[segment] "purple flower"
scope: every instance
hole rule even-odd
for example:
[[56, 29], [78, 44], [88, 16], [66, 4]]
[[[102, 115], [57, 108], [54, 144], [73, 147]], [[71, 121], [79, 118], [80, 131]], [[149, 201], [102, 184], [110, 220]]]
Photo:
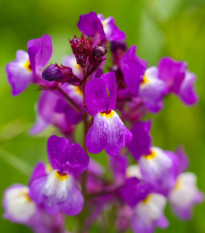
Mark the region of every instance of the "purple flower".
[[167, 87], [167, 93], [173, 92], [174, 93], [179, 96], [184, 103], [188, 105], [192, 105], [196, 103], [198, 99], [194, 89], [194, 85], [196, 78], [196, 76], [192, 73], [191, 73], [187, 70], [187, 66], [186, 62], [176, 61], [168, 57], [165, 57], [160, 60], [158, 65], [159, 71], [159, 78], [164, 81]]
[[[44, 90], [41, 95], [37, 105], [37, 119], [35, 124], [31, 130], [31, 134], [35, 134], [39, 133], [49, 126], [49, 125], [53, 125], [57, 127], [64, 135], [70, 135], [73, 131], [73, 127], [70, 125], [75, 124], [80, 122], [82, 118], [82, 114], [69, 105], [62, 95], [56, 90], [50, 91], [52, 90]], [[80, 87], [69, 84], [65, 84], [61, 87], [65, 92], [72, 100], [81, 107], [83, 103], [83, 94]]]
[[135, 208], [133, 217], [131, 222], [133, 231], [136, 233], [152, 233], [154, 232], [156, 227], [165, 228], [168, 226], [168, 222], [165, 216], [164, 215], [164, 210], [166, 203], [166, 198], [162, 195], [155, 193], [150, 193], [145, 199], [138, 203], [138, 204]]
[[93, 79], [87, 83], [85, 90], [85, 100], [88, 111], [93, 116], [94, 120], [93, 124], [88, 133], [86, 137], [86, 145], [89, 152], [94, 153], [99, 153], [104, 149], [110, 155], [116, 155], [120, 153], [121, 147], [126, 145], [130, 141], [132, 137], [130, 132], [124, 125], [122, 121], [115, 111], [116, 97], [117, 92], [116, 87], [116, 79], [114, 73], [110, 72], [111, 73], [104, 74], [99, 78]]
[[176, 177], [175, 174], [175, 168], [174, 163], [171, 157], [164, 151], [159, 148], [155, 147], [152, 147], [150, 153], [140, 157], [139, 162], [140, 170], [144, 181], [152, 187], [156, 191], [166, 194], [174, 185]]
[[113, 17], [109, 17], [105, 19], [103, 15], [102, 14], [98, 14], [97, 16], [100, 20], [102, 24], [104, 32], [106, 36], [107, 41], [108, 41], [125, 40], [126, 38], [126, 37], [125, 33], [118, 28], [115, 23], [115, 21]]
[[4, 213], [4, 218], [5, 218], [13, 222], [22, 224], [26, 225], [32, 229], [36, 233], [54, 233], [57, 231], [60, 233], [64, 233], [64, 220], [62, 214], [59, 213], [55, 215], [49, 215], [29, 197], [29, 187], [20, 184], [16, 184], [8, 188], [4, 193], [3, 201]]
[[165, 151], [159, 148], [151, 146], [151, 141], [150, 130], [151, 122], [139, 122], [134, 125], [131, 131], [133, 136], [132, 141], [128, 145], [128, 147], [134, 158], [134, 159], [138, 161], [141, 175], [142, 179], [156, 191], [161, 193], [166, 194], [172, 189], [175, 183], [177, 176], [186, 168], [188, 163], [187, 158], [185, 154], [182, 149], [179, 149], [175, 152]]
[[139, 233], [150, 233], [154, 232], [155, 228], [158, 227], [164, 228], [167, 227], [168, 223], [164, 215], [164, 208], [166, 203], [166, 199], [163, 195], [153, 192], [153, 189], [148, 185], [142, 181], [137, 178], [133, 177], [126, 180], [125, 184], [119, 191], [120, 196], [125, 203], [132, 207], [133, 211], [133, 216], [131, 217], [131, 221], [132, 227], [134, 232]]
[[135, 177], [131, 177], [131, 178], [126, 179], [124, 184], [122, 188], [119, 189], [119, 195], [123, 201], [125, 203], [130, 206], [135, 207], [140, 201], [145, 199], [146, 197], [150, 192], [150, 187], [142, 181], [139, 179]]
[[184, 79], [180, 87], [179, 94], [179, 96], [184, 103], [188, 105], [192, 105], [197, 103], [198, 99], [197, 93], [196, 95], [194, 88], [194, 85], [196, 78], [195, 74], [192, 73], [187, 71]]
[[149, 122], [137, 122], [133, 127], [131, 130], [132, 134], [132, 141], [128, 143], [128, 147], [133, 156], [135, 160], [139, 160], [139, 158], [143, 155], [150, 153], [151, 141], [152, 140], [150, 135], [151, 121], [147, 121]]
[[73, 127], [67, 122], [65, 114], [56, 112], [55, 110], [58, 99], [58, 95], [56, 95], [56, 93], [46, 90], [44, 91], [43, 91], [38, 102], [37, 107], [37, 119], [35, 124], [32, 128], [30, 132], [32, 134], [37, 134], [41, 132], [46, 129], [49, 125], [53, 125], [57, 127], [62, 133], [66, 135], [70, 135], [73, 131]]
[[18, 184], [17, 184], [10, 187], [5, 191], [3, 201], [3, 205], [5, 212], [4, 214], [4, 218], [11, 220], [11, 221], [23, 224], [27, 224], [34, 215], [36, 214], [37, 208], [36, 204], [31, 199], [28, 194], [30, 189], [26, 186]]
[[136, 55], [136, 50], [137, 48], [134, 44], [133, 47], [132, 45], [121, 59], [120, 62], [120, 67], [123, 74], [125, 83], [126, 83], [127, 87], [131, 93], [135, 96], [139, 95], [138, 94], [140, 85], [143, 80], [143, 77], [147, 66], [146, 61], [145, 61], [141, 59]]
[[197, 189], [196, 185], [196, 181], [197, 179], [195, 174], [190, 172], [186, 172], [181, 174], [177, 177], [176, 182], [174, 187], [170, 192], [168, 198], [175, 213], [179, 218], [186, 220], [192, 217], [192, 210], [195, 205], [203, 201], [203, 194]]
[[16, 56], [16, 60], [13, 61], [7, 64], [6, 69], [7, 74], [8, 76], [8, 80], [12, 88], [12, 95], [14, 96], [18, 95], [24, 91], [31, 83], [36, 83], [40, 84], [44, 82], [41, 76], [41, 71], [43, 67], [47, 64], [52, 54], [52, 40], [50, 36], [46, 34], [42, 37], [37, 39], [33, 39], [29, 41], [28, 41], [27, 45], [28, 53], [24, 51], [20, 50], [17, 51]]
[[163, 104], [162, 100], [166, 91], [166, 87], [163, 81], [158, 78], [158, 71], [157, 67], [151, 67], [147, 69], [144, 75], [143, 80], [140, 85], [139, 92], [139, 96], [141, 97], [144, 104], [147, 108], [149, 110], [154, 113], [156, 113], [162, 109], [163, 108]]
[[89, 162], [89, 158], [82, 148], [79, 144], [70, 143], [67, 139], [58, 137], [54, 135], [49, 138], [48, 143], [48, 152], [49, 160], [52, 166], [53, 170], [50, 174], [46, 174], [41, 171], [39, 176], [39, 166], [34, 171], [33, 178], [30, 184], [30, 191], [29, 196], [37, 203], [43, 205], [46, 210], [49, 214], [54, 214], [61, 211], [65, 214], [70, 215], [75, 215], [79, 213], [82, 209], [84, 202], [83, 197], [77, 185], [76, 185], [74, 177], [79, 175], [84, 172], [87, 167]]
[[111, 17], [106, 18], [108, 19], [104, 19], [103, 15], [99, 14], [98, 16], [95, 12], [90, 12], [90, 13], [83, 15], [81, 15], [78, 23], [78, 27], [82, 33], [83, 32], [86, 35], [90, 37], [95, 37], [95, 40], [99, 42], [102, 41], [109, 41], [122, 40], [126, 38], [126, 37], [125, 33], [120, 30], [119, 29], [116, 25], [114, 19]]

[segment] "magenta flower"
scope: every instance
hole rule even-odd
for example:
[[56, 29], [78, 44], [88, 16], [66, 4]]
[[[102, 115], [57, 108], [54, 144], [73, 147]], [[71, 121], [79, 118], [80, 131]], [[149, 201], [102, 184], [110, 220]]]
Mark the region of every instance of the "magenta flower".
[[120, 190], [120, 195], [123, 201], [127, 204], [133, 209], [133, 213], [131, 217], [131, 223], [133, 231], [137, 233], [153, 233], [156, 227], [165, 228], [168, 226], [168, 222], [164, 214], [164, 208], [167, 202], [166, 197], [158, 193], [154, 192], [152, 188], [148, 185], [138, 179], [134, 177], [126, 180], [125, 184]]
[[[54, 125], [65, 135], [70, 135], [73, 131], [73, 124], [79, 123], [82, 119], [82, 112], [79, 112], [75, 109], [66, 101], [61, 93], [57, 90], [44, 90], [41, 95], [38, 102], [37, 107], [37, 119], [35, 124], [31, 130], [31, 134], [35, 134], [39, 133], [45, 129], [50, 125]], [[79, 107], [79, 109], [82, 109], [83, 99], [83, 94], [80, 87], [69, 84], [65, 84], [61, 87], [65, 92]]]
[[105, 20], [102, 14], [97, 15], [94, 11], [89, 13], [84, 15], [81, 15], [78, 23], [78, 27], [82, 33], [83, 32], [86, 35], [90, 37], [95, 37], [98, 42], [101, 41], [107, 41], [124, 40], [126, 37], [125, 33], [120, 30], [119, 29], [116, 25], [114, 20], [113, 17], [109, 17]]
[[81, 174], [87, 168], [89, 160], [88, 155], [84, 151], [79, 144], [74, 144], [70, 143], [67, 139], [58, 137], [54, 135], [49, 138], [48, 143], [48, 154], [51, 165], [53, 169], [48, 175], [42, 167], [37, 166], [34, 171], [33, 176], [30, 183], [30, 191], [29, 196], [37, 203], [43, 205], [46, 211], [50, 214], [54, 214], [60, 211], [67, 215], [75, 215], [79, 213], [82, 209], [84, 202], [83, 197], [75, 181], [75, 177]]
[[123, 74], [125, 83], [126, 83], [127, 87], [131, 93], [135, 96], [139, 95], [138, 94], [140, 85], [143, 80], [143, 78], [147, 65], [146, 61], [145, 61], [141, 59], [136, 55], [136, 50], [137, 48], [134, 44], [133, 47], [132, 45], [121, 59], [120, 62], [120, 67]]
[[33, 39], [29, 41], [28, 40], [27, 46], [28, 52], [22, 51], [23, 50], [18, 50], [16, 54], [16, 60], [11, 62], [7, 64], [6, 69], [7, 74], [8, 76], [8, 80], [12, 88], [12, 95], [16, 96], [23, 92], [31, 83], [39, 83], [37, 84], [45, 83], [42, 78], [41, 73], [42, 69], [48, 62], [49, 61], [52, 54], [52, 40], [50, 36], [46, 34], [42, 37], [37, 39]]
[[194, 89], [194, 85], [196, 78], [196, 76], [192, 73], [191, 73], [187, 70], [187, 66], [186, 62], [176, 61], [168, 57], [165, 57], [160, 60], [158, 65], [159, 69], [159, 78], [164, 81], [168, 89], [167, 90], [168, 93], [172, 92], [180, 97], [180, 98], [184, 103], [188, 105], [192, 105], [196, 103], [198, 99], [197, 94], [196, 94]]
[[43, 208], [39, 206], [30, 198], [29, 193], [29, 187], [20, 184], [16, 184], [8, 188], [4, 193], [3, 202], [4, 214], [4, 218], [5, 218], [13, 222], [23, 224], [27, 226], [32, 229], [36, 233], [54, 233], [57, 231], [60, 233], [65, 233], [64, 228], [64, 219], [61, 213], [53, 215], [48, 215]]
[[145, 61], [139, 58], [136, 54], [136, 46], [132, 45], [120, 60], [120, 68], [123, 74], [124, 80], [126, 84], [128, 91], [135, 97], [139, 96], [139, 97], [147, 109], [152, 112], [155, 113], [162, 109], [163, 105], [162, 101], [164, 94], [165, 96], [166, 87], [163, 81], [159, 79], [158, 74], [158, 70], [155, 66], [147, 69], [147, 65]]
[[99, 153], [104, 149], [110, 155], [117, 155], [120, 151], [122, 146], [124, 146], [130, 141], [132, 137], [130, 132], [125, 126], [120, 118], [116, 112], [114, 111], [115, 107], [117, 90], [116, 89], [116, 79], [114, 73], [110, 72], [101, 76], [101, 78], [97, 78], [93, 79], [87, 83], [85, 91], [85, 100], [88, 111], [93, 116], [94, 120], [93, 124], [88, 133], [86, 137], [86, 145], [89, 152], [94, 153]]
[[180, 218], [184, 220], [190, 219], [192, 216], [192, 210], [195, 205], [203, 201], [204, 198], [202, 192], [201, 192], [197, 189], [196, 182], [197, 179], [195, 174], [190, 172], [184, 172], [186, 173], [182, 173], [177, 177], [176, 182], [174, 187], [170, 192], [168, 196], [168, 198], [171, 204], [173, 210], [176, 215]]

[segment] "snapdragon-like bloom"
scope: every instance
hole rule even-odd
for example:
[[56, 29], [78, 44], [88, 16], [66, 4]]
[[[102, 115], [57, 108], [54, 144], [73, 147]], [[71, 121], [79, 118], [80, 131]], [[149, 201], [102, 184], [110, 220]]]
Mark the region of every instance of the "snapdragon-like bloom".
[[123, 74], [124, 80], [128, 89], [135, 97], [139, 96], [147, 109], [156, 114], [160, 110], [161, 110], [163, 106], [162, 99], [165, 93], [166, 87], [163, 81], [159, 79], [158, 75], [158, 71], [157, 67], [151, 67], [147, 69], [147, 65], [145, 61], [139, 58], [136, 54], [136, 45], [132, 45], [120, 60], [120, 68]]
[[165, 228], [168, 226], [168, 222], [165, 216], [164, 215], [164, 209], [167, 201], [165, 197], [163, 195], [156, 193], [150, 193], [145, 199], [140, 202], [139, 202], [134, 211], [134, 214], [131, 222], [134, 233], [152, 233], [154, 232], [156, 227]]
[[78, 27], [82, 33], [83, 32], [86, 35], [90, 37], [95, 37], [95, 39], [99, 42], [107, 41], [124, 40], [126, 37], [125, 33], [123, 32], [116, 26], [115, 21], [113, 17], [109, 17], [105, 20], [102, 14], [98, 14], [98, 15], [94, 12], [90, 12], [90, 13], [83, 15], [81, 15], [78, 23]]
[[12, 95], [16, 96], [17, 95], [21, 93], [32, 83], [36, 83], [40, 84], [45, 83], [41, 76], [41, 71], [44, 66], [48, 63], [52, 54], [52, 40], [50, 36], [49, 35], [45, 35], [42, 37], [37, 39], [33, 39], [29, 41], [28, 40], [27, 46], [28, 52], [22, 51], [23, 50], [18, 50], [16, 54], [16, 60], [11, 62], [7, 64], [6, 69], [7, 74], [8, 76], [8, 80], [12, 88]]
[[132, 137], [130, 131], [126, 128], [124, 124], [116, 112], [114, 111], [116, 102], [116, 96], [117, 92], [116, 87], [116, 79], [114, 73], [110, 72], [101, 76], [101, 78], [97, 78], [93, 79], [87, 83], [85, 90], [85, 100], [88, 111], [93, 116], [94, 120], [93, 124], [88, 133], [86, 137], [86, 145], [89, 152], [94, 153], [99, 153], [104, 149], [110, 155], [116, 155], [120, 153], [121, 147], [126, 145], [130, 141]]
[[[41, 95], [37, 104], [37, 117], [35, 125], [31, 128], [31, 134], [37, 134], [41, 132], [45, 129], [50, 125], [54, 125], [65, 135], [70, 135], [73, 131], [73, 124], [79, 123], [82, 119], [82, 113], [73, 108], [64, 98], [61, 93], [56, 90], [51, 91], [49, 90], [44, 90]], [[83, 103], [83, 94], [80, 87], [69, 84], [65, 84], [61, 87], [69, 97], [81, 108]]]
[[53, 233], [57, 232], [61, 233], [65, 232], [64, 229], [64, 219], [61, 213], [53, 215], [48, 215], [44, 210], [44, 209], [39, 206], [30, 198], [29, 193], [29, 187], [20, 184], [16, 184], [8, 188], [4, 193], [3, 201], [4, 213], [4, 218], [5, 218], [13, 222], [23, 224], [29, 227], [36, 233]]
[[3, 205], [5, 211], [4, 216], [7, 219], [9, 219], [15, 222], [24, 224], [28, 224], [31, 219], [35, 214], [37, 210], [37, 206], [36, 206], [35, 202], [33, 202], [29, 196], [29, 188], [26, 186], [18, 184], [17, 184], [10, 187], [6, 190], [4, 194]]
[[43, 205], [46, 210], [49, 214], [54, 214], [61, 211], [65, 214], [70, 215], [75, 215], [79, 213], [83, 207], [84, 201], [83, 197], [75, 181], [75, 177], [81, 174], [88, 167], [89, 158], [82, 148], [79, 144], [70, 143], [67, 139], [58, 137], [54, 135], [49, 138], [48, 143], [48, 153], [49, 159], [53, 169], [48, 175], [43, 168], [37, 166], [34, 172], [33, 177], [30, 184], [31, 189], [29, 194], [34, 201], [39, 204]]
[[153, 147], [151, 144], [150, 127], [151, 126], [150, 122], [137, 122], [133, 127], [131, 131], [133, 136], [132, 141], [128, 145], [128, 147], [134, 158], [134, 159], [138, 161], [139, 165], [140, 172], [144, 181], [152, 187], [156, 191], [161, 193], [166, 194], [174, 187], [176, 179], [179, 173], [180, 173], [186, 168], [188, 163], [187, 158], [184, 152], [180, 148], [175, 152], [165, 151], [157, 147]]
[[159, 71], [159, 78], [164, 81], [167, 87], [167, 93], [173, 92], [174, 94], [178, 95], [183, 102], [188, 105], [192, 105], [196, 103], [198, 99], [197, 94], [196, 94], [194, 89], [194, 85], [196, 78], [195, 74], [192, 73], [188, 71], [186, 62], [176, 61], [168, 57], [165, 57], [160, 60], [158, 65]]
[[158, 71], [157, 67], [151, 67], [146, 70], [144, 75], [143, 80], [140, 85], [139, 90], [139, 96], [141, 97], [144, 104], [151, 112], [156, 113], [162, 109], [163, 108], [163, 104], [162, 100], [165, 94], [166, 90], [166, 88], [164, 82], [158, 78]]
[[168, 198], [175, 213], [179, 218], [186, 220], [192, 217], [192, 210], [195, 205], [199, 203], [203, 200], [203, 194], [197, 189], [196, 182], [197, 179], [195, 174], [190, 172], [184, 172], [186, 173], [182, 173], [177, 177], [176, 182], [174, 187], [170, 192]]
[[135, 233], [153, 233], [156, 227], [165, 228], [169, 225], [164, 215], [164, 209], [167, 201], [165, 196], [162, 195], [153, 191], [151, 187], [142, 181], [135, 177], [133, 177], [126, 180], [125, 185], [120, 189], [119, 193], [123, 201], [133, 209], [133, 213], [131, 218], [131, 222], [132, 228]]
[[142, 156], [140, 157], [139, 162], [140, 170], [142, 174], [144, 181], [145, 181], [156, 190], [158, 191], [165, 192], [165, 193], [170, 190], [173, 186], [175, 182], [174, 162], [173, 161], [166, 153], [166, 152], [156, 147], [152, 147], [150, 153]]

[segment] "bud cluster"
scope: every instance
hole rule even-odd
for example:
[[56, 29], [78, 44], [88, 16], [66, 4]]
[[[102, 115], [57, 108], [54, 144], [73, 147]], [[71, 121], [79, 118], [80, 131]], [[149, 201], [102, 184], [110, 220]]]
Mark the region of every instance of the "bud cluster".
[[80, 39], [75, 35], [73, 39], [71, 41], [70, 39], [70, 44], [74, 55], [75, 55], [77, 63], [78, 64], [83, 68], [86, 68], [87, 65], [91, 65], [96, 67], [100, 65], [104, 59], [103, 57], [107, 52], [107, 51], [104, 47], [100, 46], [95, 46], [94, 39], [95, 38], [86, 38], [83, 33], [80, 38]]

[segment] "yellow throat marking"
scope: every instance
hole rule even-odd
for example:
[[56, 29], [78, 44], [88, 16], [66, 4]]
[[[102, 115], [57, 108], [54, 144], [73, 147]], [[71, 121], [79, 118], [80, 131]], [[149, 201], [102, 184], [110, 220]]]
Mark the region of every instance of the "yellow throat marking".
[[151, 153], [147, 155], [145, 155], [145, 159], [149, 160], [155, 158], [156, 156], [156, 152], [152, 150], [151, 149]]
[[29, 59], [24, 65], [24, 66], [29, 72], [33, 71], [31, 69], [31, 65]]
[[102, 116], [105, 116], [106, 118], [110, 118], [114, 115], [114, 111], [112, 110], [111, 109], [108, 113], [104, 112], [100, 112], [101, 117]]
[[75, 86], [75, 91], [78, 93], [76, 94], [83, 95], [83, 93], [79, 86]]
[[58, 180], [63, 181], [67, 179], [68, 175], [66, 174], [62, 174], [64, 175], [60, 174], [57, 170], [55, 173], [55, 176]]
[[141, 83], [143, 86], [150, 81], [149, 80], [147, 77], [146, 73], [145, 72], [143, 79], [142, 83]]
[[150, 194], [141, 202], [144, 204], [148, 204], [149, 203], [151, 199], [151, 195]]

